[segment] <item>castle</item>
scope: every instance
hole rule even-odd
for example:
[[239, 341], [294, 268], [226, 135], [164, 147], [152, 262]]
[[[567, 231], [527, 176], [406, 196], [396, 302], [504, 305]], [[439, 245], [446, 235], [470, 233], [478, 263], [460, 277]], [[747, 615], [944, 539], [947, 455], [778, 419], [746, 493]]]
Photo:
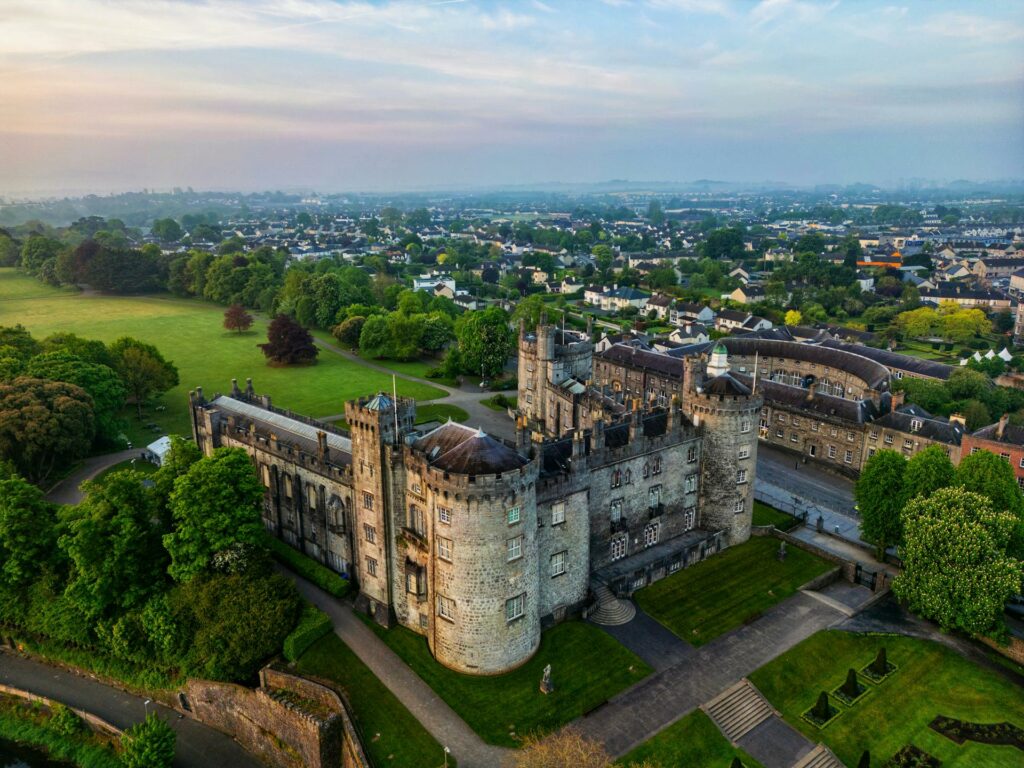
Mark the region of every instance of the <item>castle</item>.
[[579, 613], [587, 604], [591, 583], [597, 580], [621, 596], [750, 537], [760, 396], [731, 371], [724, 346], [685, 362], [683, 399], [631, 398], [593, 384], [594, 349], [588, 337], [542, 323], [533, 334], [519, 329], [519, 407], [514, 444], [452, 421], [425, 432], [415, 428], [415, 401], [382, 394], [345, 403], [347, 431], [276, 408], [249, 385], [207, 400], [200, 389], [190, 394], [194, 441], [207, 455], [219, 446], [241, 447], [251, 456], [265, 489], [264, 522], [270, 532], [334, 570], [349, 575], [359, 587], [355, 606], [386, 626], [396, 622], [426, 637], [433, 656], [447, 667], [469, 674], [498, 674], [526, 662], [539, 646], [542, 627]]

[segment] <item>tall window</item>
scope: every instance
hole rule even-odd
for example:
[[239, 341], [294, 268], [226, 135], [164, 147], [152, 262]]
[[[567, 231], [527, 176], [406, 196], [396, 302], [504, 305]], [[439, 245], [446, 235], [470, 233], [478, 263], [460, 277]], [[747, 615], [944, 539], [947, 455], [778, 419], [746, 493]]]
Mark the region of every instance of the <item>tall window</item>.
[[507, 509], [507, 522], [509, 525], [516, 524], [520, 522], [520, 506], [515, 506]]
[[750, 454], [750, 450], [749, 446], [742, 446], [738, 448], [737, 455], [738, 459], [744, 459], [749, 458]]
[[443, 596], [438, 596], [438, 615], [447, 620], [454, 621], [455, 617], [455, 604], [453, 600]]
[[611, 487], [614, 488], [620, 487], [622, 483], [622, 474], [620, 470], [617, 469], [612, 472], [611, 479]]
[[525, 593], [511, 598], [506, 601], [506, 621], [512, 621], [522, 617], [525, 611]]
[[684, 526], [686, 531], [691, 530], [695, 527], [696, 515], [696, 511], [695, 507], [687, 507], [684, 513]]
[[374, 499], [372, 494], [364, 491], [362, 495], [363, 508], [367, 510], [373, 510], [373, 503]]
[[551, 510], [551, 521], [552, 525], [558, 525], [565, 522], [565, 502], [558, 502], [553, 504]]
[[741, 433], [749, 433], [751, 430], [751, 422], [748, 420], [742, 420], [741, 423]]
[[697, 474], [691, 474], [687, 475], [684, 481], [684, 493], [690, 493], [697, 491]]
[[695, 446], [690, 446], [687, 450], [687, 463], [695, 463], [697, 459], [697, 451]]
[[453, 544], [452, 540], [447, 538], [438, 536], [437, 539], [437, 553], [439, 558], [448, 561], [452, 561], [452, 550]]
[[376, 535], [376, 531], [374, 526], [368, 524], [364, 524], [364, 536], [367, 542], [371, 543], [375, 543]]
[[562, 551], [552, 555], [550, 560], [551, 566], [551, 575], [552, 577], [564, 574], [566, 569], [566, 561], [567, 551]]
[[652, 472], [654, 474], [660, 474], [662, 470], [662, 460], [660, 456], [656, 456], [653, 461]]
[[833, 445], [829, 445], [827, 450], [828, 458], [833, 459], [836, 457], [837, 453], [836, 447]]
[[409, 510], [409, 527], [418, 533], [423, 534], [425, 530], [425, 523], [422, 509], [416, 505], [410, 505]]
[[613, 523], [620, 521], [622, 514], [622, 500], [615, 500], [610, 503], [610, 518]]
[[649, 522], [644, 529], [644, 541], [645, 547], [650, 547], [658, 542], [660, 529], [660, 523], [656, 522]]
[[742, 484], [747, 482], [747, 469], [739, 469], [737, 472], [737, 484]]
[[377, 567], [378, 565], [377, 560], [371, 557], [366, 557], [366, 568], [369, 575], [373, 576], [377, 576]]
[[451, 515], [452, 517], [451, 509], [446, 507], [437, 507], [438, 514], [438, 518], [439, 522], [446, 524], [451, 524]]
[[610, 547], [611, 560], [617, 560], [622, 558], [626, 555], [627, 549], [628, 537], [625, 535], [618, 535], [612, 539]]
[[734, 502], [734, 514], [739, 514], [744, 512], [745, 504], [744, 500], [741, 499]]
[[660, 504], [661, 492], [661, 487], [660, 485], [654, 486], [649, 489], [649, 508], [656, 508]]
[[511, 561], [519, 559], [522, 555], [522, 549], [523, 537], [521, 535], [507, 540], [507, 560]]

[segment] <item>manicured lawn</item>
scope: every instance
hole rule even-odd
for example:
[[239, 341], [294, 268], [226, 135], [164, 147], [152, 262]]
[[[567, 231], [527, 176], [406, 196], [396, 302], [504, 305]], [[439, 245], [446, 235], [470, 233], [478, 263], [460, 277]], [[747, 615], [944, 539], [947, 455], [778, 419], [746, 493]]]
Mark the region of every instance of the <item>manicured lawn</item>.
[[[484, 677], [464, 675], [445, 668], [433, 659], [424, 638], [402, 627], [387, 630], [371, 625], [391, 648], [488, 743], [516, 748], [520, 739], [532, 733], [550, 731], [588, 712], [618, 692], [647, 676], [652, 670], [643, 661], [596, 627], [577, 621], [571, 621], [556, 626], [544, 632], [539, 650], [526, 664], [505, 675]], [[547, 695], [538, 692], [544, 666], [551, 663], [554, 692]]]
[[[434, 768], [443, 764], [443, 748], [406, 708], [338, 637], [332, 633], [318, 641], [299, 659], [297, 667], [300, 673], [329, 681], [346, 696], [354, 712], [354, 719], [372, 763], [380, 768], [387, 766], [408, 766], [412, 768]], [[447, 763], [455, 766], [455, 755], [450, 755]]]
[[[491, 397], [481, 400], [480, 403], [490, 409], [500, 412], [504, 412], [509, 408], [517, 408], [517, 396], [503, 395], [500, 393]], [[497, 397], [502, 397], [504, 401], [498, 402]]]
[[417, 405], [416, 422], [418, 424], [434, 421], [446, 422], [450, 417], [453, 421], [460, 422], [464, 422], [469, 418], [469, 414], [463, 409], [457, 406], [441, 403], [435, 404]]
[[798, 518], [757, 501], [755, 501], [753, 507], [753, 525], [758, 526], [764, 526], [771, 525], [782, 531], [788, 531], [799, 522]]
[[[132, 415], [127, 435], [137, 445], [145, 445], [161, 432], [189, 434], [187, 392], [200, 385], [208, 396], [229, 391], [232, 376], [242, 384], [251, 375], [257, 392], [271, 395], [275, 405], [314, 417], [342, 413], [345, 400], [379, 391], [392, 391], [392, 377], [322, 350], [315, 366], [290, 368], [270, 368], [256, 345], [265, 341], [266, 322], [259, 318], [251, 331], [241, 335], [222, 329], [223, 307], [199, 301], [152, 296], [134, 297], [85, 296], [48, 289], [33, 279], [10, 269], [0, 269], [0, 325], [24, 324], [38, 339], [62, 330], [109, 342], [127, 334], [157, 346], [179, 369], [181, 384], [158, 401], [167, 410], [146, 412], [142, 425]], [[422, 400], [445, 397], [443, 390], [399, 377], [398, 393]], [[157, 423], [159, 430], [144, 429], [147, 423]]]
[[799, 587], [833, 567], [828, 561], [789, 545], [785, 562], [779, 562], [776, 556], [780, 541], [772, 537], [756, 537], [743, 544], [733, 547], [638, 591], [634, 596], [641, 608], [687, 642], [699, 646], [754, 619], [770, 607], [793, 594]]
[[[905, 744], [913, 744], [940, 759], [944, 767], [1003, 768], [1024, 766], [1024, 753], [1009, 746], [997, 746], [968, 742], [960, 746], [928, 728], [928, 724], [937, 714], [985, 724], [1008, 721], [1024, 728], [1024, 690], [992, 671], [975, 665], [950, 649], [933, 642], [900, 636], [859, 635], [838, 631], [821, 631], [749, 676], [751, 680], [790, 723], [814, 741], [824, 741], [847, 766], [856, 765], [862, 751], [869, 748], [874, 765], [880, 765]], [[839, 704], [841, 714], [820, 731], [800, 717], [811, 706], [822, 689], [830, 691], [842, 683], [849, 667], [859, 670], [873, 660], [879, 648], [884, 646], [897, 670], [878, 685], [868, 685], [868, 693], [850, 708]]]
[[670, 726], [617, 761], [618, 765], [627, 766], [647, 760], [657, 766], [683, 766], [687, 768], [728, 768], [734, 757], [739, 757], [746, 768], [762, 768], [761, 764], [739, 749], [733, 747], [703, 711], [696, 710]]
[[141, 459], [136, 459], [133, 466], [132, 460], [128, 460], [114, 465], [106, 469], [95, 477], [93, 481], [100, 481], [114, 473], [122, 471], [133, 470], [142, 474], [152, 474], [156, 472], [158, 468], [154, 463]]

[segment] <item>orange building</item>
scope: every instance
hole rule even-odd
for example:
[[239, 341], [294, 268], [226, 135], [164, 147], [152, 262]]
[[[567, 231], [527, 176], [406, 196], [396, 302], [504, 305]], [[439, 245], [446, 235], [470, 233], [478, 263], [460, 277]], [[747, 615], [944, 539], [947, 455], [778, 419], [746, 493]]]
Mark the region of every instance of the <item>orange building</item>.
[[981, 450], [987, 450], [999, 456], [1009, 463], [1013, 469], [1019, 486], [1024, 490], [1024, 427], [1008, 425], [1008, 416], [1004, 414], [998, 422], [963, 436], [961, 446], [961, 458], [965, 457]]

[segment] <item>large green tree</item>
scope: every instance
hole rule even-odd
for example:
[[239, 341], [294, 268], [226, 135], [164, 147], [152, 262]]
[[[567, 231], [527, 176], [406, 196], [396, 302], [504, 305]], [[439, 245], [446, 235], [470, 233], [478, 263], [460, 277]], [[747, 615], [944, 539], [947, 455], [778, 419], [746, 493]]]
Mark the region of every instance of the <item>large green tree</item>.
[[264, 490], [257, 478], [247, 454], [242, 449], [220, 448], [211, 456], [195, 462], [175, 483], [170, 498], [173, 531], [163, 537], [164, 544], [171, 557], [169, 572], [176, 581], [187, 582], [210, 567], [213, 555], [238, 543], [259, 544], [264, 535], [260, 514]]
[[124, 732], [121, 737], [122, 751], [121, 760], [126, 768], [170, 768], [174, 760], [176, 735], [173, 729], [155, 713], [150, 713], [142, 723], [138, 723]]
[[122, 380], [114, 370], [106, 365], [87, 362], [68, 352], [58, 351], [40, 355], [30, 360], [25, 369], [26, 374], [36, 378], [67, 382], [79, 386], [93, 398], [96, 437], [98, 442], [109, 445], [116, 442], [121, 431], [121, 421], [117, 415], [125, 403], [127, 392]]
[[931, 445], [918, 453], [908, 460], [904, 473], [904, 487], [907, 499], [911, 499], [921, 496], [927, 496], [941, 488], [947, 487], [953, 484], [955, 470], [944, 448], [938, 445]]
[[22, 475], [34, 482], [43, 483], [57, 467], [65, 465], [84, 456], [91, 445], [95, 429], [92, 398], [81, 388], [74, 384], [27, 377], [19, 377], [10, 382], [0, 383], [0, 460], [10, 460]]
[[945, 630], [960, 630], [968, 633], [997, 636], [1005, 632], [1002, 616], [1005, 601], [1019, 591], [1024, 570], [1021, 562], [1006, 552], [1018, 520], [1011, 513], [995, 509], [987, 497], [959, 488], [937, 489], [930, 497], [913, 499], [905, 509], [904, 544], [901, 550], [903, 570], [893, 583], [894, 595], [908, 603], [911, 611], [937, 622]]
[[498, 307], [490, 307], [481, 311], [469, 312], [458, 319], [455, 330], [464, 372], [491, 378], [499, 376], [515, 349], [515, 336], [509, 325], [509, 314]]
[[[16, 590], [26, 587], [39, 576], [40, 568], [52, 559], [55, 542], [56, 513], [53, 506], [45, 501], [42, 491], [17, 475], [0, 480], [0, 583], [3, 587]], [[10, 592], [4, 592], [11, 599]]]
[[855, 486], [855, 494], [861, 518], [861, 533], [865, 540], [874, 543], [881, 558], [887, 547], [899, 543], [901, 539], [901, 513], [907, 498], [904, 477], [907, 461], [901, 454], [890, 450], [879, 450], [868, 460]]
[[143, 406], [148, 399], [164, 392], [179, 384], [178, 370], [174, 364], [166, 360], [156, 347], [129, 337], [121, 337], [109, 347], [114, 360], [114, 367], [128, 391], [137, 408], [138, 416], [141, 420]]

